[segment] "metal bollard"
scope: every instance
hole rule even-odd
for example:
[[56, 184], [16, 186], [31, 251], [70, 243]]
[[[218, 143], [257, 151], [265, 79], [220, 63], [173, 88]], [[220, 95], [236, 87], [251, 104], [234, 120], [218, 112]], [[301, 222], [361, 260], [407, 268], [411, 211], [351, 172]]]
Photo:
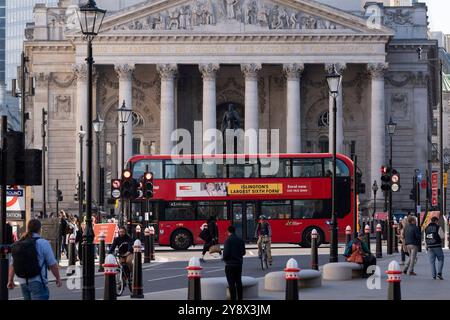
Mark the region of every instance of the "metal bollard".
[[365, 230], [365, 240], [369, 251], [371, 250], [370, 243], [370, 226], [367, 224], [365, 227], [364, 232]]
[[150, 249], [150, 229], [148, 228], [146, 228], [144, 232], [145, 237], [144, 238], [144, 263], [149, 263], [151, 262]]
[[106, 248], [105, 245], [105, 233], [103, 232], [101, 232], [99, 236], [99, 267], [98, 271], [101, 272], [105, 271], [104, 270], [103, 264], [105, 263]]
[[201, 266], [199, 258], [195, 257], [194, 257], [190, 259], [187, 269], [188, 271], [188, 300], [201, 300], [201, 270], [203, 269]]
[[349, 226], [347, 226], [345, 231], [346, 237], [346, 244], [348, 244], [352, 239], [352, 228]]
[[393, 247], [394, 253], [398, 253], [399, 252], [398, 245], [398, 238], [397, 233], [398, 227], [398, 223], [396, 219], [394, 219], [393, 228], [393, 241], [394, 249]]
[[376, 229], [376, 258], [382, 258], [382, 228], [381, 224], [377, 224]]
[[298, 264], [296, 260], [291, 258], [287, 263], [286, 266], [285, 270], [286, 288], [285, 300], [299, 300], [298, 289], [298, 282], [299, 274], [300, 268], [299, 270]]
[[[76, 255], [75, 240], [76, 238], [74, 234], [72, 234], [69, 236], [69, 240], [68, 259], [68, 266], [75, 266], [76, 264]], [[68, 268], [67, 271], [66, 275], [73, 275], [75, 272], [76, 271], [72, 268]]]
[[318, 263], [318, 248], [317, 243], [318, 233], [316, 229], [313, 229], [311, 233], [311, 266], [313, 270], [319, 270]]
[[387, 281], [389, 285], [388, 290], [388, 300], [401, 300], [401, 270], [400, 266], [396, 261], [392, 261], [389, 265], [388, 270], [386, 273], [388, 275], [388, 279]]
[[141, 242], [138, 238], [134, 243], [133, 250], [134, 248], [134, 254], [133, 277], [133, 281], [131, 298], [140, 298], [140, 299], [144, 298], [143, 292], [143, 288], [142, 265], [142, 246]]
[[155, 230], [153, 226], [151, 226], [149, 227], [150, 233], [150, 254], [151, 260], [155, 260], [155, 251], [154, 240]]
[[104, 266], [103, 264], [104, 270], [105, 281], [104, 286], [104, 300], [117, 300], [116, 283], [116, 277], [118, 265], [114, 255], [110, 254], [106, 257], [105, 262]]

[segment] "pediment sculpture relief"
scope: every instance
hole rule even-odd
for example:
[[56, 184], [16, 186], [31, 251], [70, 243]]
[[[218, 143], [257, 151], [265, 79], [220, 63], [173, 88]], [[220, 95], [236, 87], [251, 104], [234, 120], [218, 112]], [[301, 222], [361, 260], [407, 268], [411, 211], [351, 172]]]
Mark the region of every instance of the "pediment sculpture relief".
[[[325, 19], [307, 14], [303, 12], [264, 0], [194, 0], [183, 5], [175, 7], [123, 24], [116, 25], [113, 29], [116, 30], [194, 30], [204, 28], [204, 26], [216, 26], [222, 24], [228, 26], [232, 24], [250, 26], [264, 30], [290, 29], [299, 30], [336, 29], [342, 29], [343, 27]], [[225, 27], [224, 31], [229, 31]]]

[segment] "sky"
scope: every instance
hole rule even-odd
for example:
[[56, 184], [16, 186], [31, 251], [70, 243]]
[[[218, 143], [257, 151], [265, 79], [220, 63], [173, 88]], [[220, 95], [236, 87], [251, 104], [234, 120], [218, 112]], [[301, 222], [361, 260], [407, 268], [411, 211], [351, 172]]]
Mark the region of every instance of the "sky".
[[428, 7], [428, 14], [430, 22], [430, 29], [433, 31], [442, 31], [446, 34], [450, 34], [450, 19], [449, 15], [450, 11], [450, 0], [422, 0], [419, 2], [425, 2]]

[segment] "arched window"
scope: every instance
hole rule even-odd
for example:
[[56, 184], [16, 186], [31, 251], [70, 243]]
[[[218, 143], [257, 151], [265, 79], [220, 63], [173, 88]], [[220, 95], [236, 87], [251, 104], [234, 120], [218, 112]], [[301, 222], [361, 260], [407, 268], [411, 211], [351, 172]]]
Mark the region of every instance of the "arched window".
[[329, 138], [326, 136], [321, 136], [319, 139], [319, 152], [322, 153], [329, 153]]
[[329, 111], [323, 111], [319, 116], [318, 123], [318, 127], [320, 128], [324, 128], [329, 127]]
[[132, 121], [133, 127], [139, 127], [144, 126], [144, 119], [142, 115], [138, 113], [133, 111], [132, 114]]

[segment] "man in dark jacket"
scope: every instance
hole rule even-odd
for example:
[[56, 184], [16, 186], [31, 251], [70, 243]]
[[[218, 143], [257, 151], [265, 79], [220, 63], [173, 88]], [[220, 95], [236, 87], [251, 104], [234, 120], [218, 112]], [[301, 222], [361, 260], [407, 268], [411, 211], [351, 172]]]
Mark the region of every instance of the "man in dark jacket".
[[414, 275], [418, 275], [414, 271], [414, 266], [415, 266], [418, 249], [421, 244], [421, 233], [420, 229], [416, 226], [416, 218], [413, 216], [409, 216], [405, 228], [404, 233], [406, 249], [409, 255], [407, 263], [405, 265], [403, 272], [405, 274]]
[[[428, 225], [425, 230], [425, 237], [427, 249], [428, 254], [431, 266], [432, 274], [433, 279], [440, 278], [438, 279], [443, 280], [442, 272], [444, 264], [444, 256], [442, 248], [442, 236], [444, 236], [438, 224], [439, 220], [437, 217], [433, 217]], [[438, 262], [438, 270], [436, 273], [436, 267], [435, 262], [437, 258]]]
[[235, 234], [235, 226], [228, 226], [228, 234], [229, 236], [224, 245], [223, 258], [226, 265], [225, 268], [225, 272], [228, 284], [230, 295], [231, 300], [242, 300], [243, 295], [242, 280], [242, 273], [243, 257], [246, 253], [245, 242]]

